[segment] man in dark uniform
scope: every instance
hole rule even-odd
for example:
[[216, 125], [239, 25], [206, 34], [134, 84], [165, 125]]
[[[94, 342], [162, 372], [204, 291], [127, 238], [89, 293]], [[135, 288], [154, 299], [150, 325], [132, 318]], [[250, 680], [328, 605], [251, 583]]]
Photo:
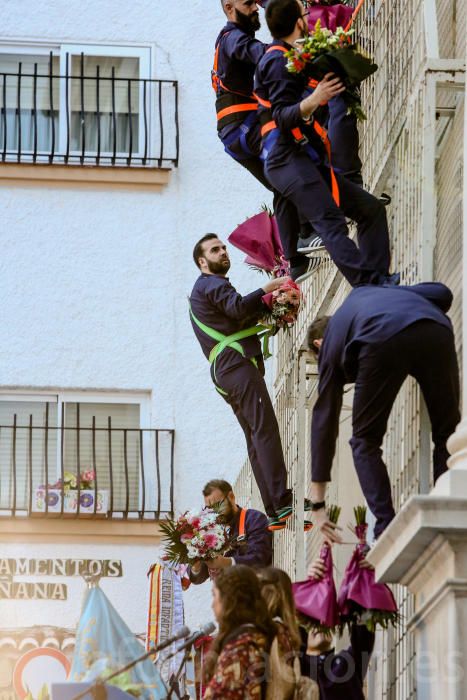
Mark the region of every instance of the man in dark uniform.
[[[323, 133], [313, 116], [322, 101], [328, 101], [343, 93], [344, 86], [336, 76], [328, 74], [308, 97], [302, 98], [306, 85], [306, 78], [301, 74], [292, 74], [287, 71], [284, 53], [307, 32], [306, 12], [300, 0], [269, 0], [266, 11], [266, 18], [275, 42], [265, 53], [258, 65], [255, 78], [255, 91], [263, 107], [269, 105], [275, 127], [265, 137], [263, 151], [265, 155], [265, 173], [272, 186], [294, 204], [300, 215], [310, 222], [316, 232], [322, 239], [332, 259], [352, 286], [366, 283], [377, 284], [398, 282], [398, 275], [389, 276], [390, 255], [388, 227], [384, 205], [376, 198], [331, 168], [323, 141]], [[357, 223], [358, 247], [348, 236], [346, 216]], [[288, 231], [293, 235], [294, 228], [289, 226]], [[292, 240], [290, 246], [297, 244]]]
[[[220, 0], [228, 21], [216, 38], [213, 74], [213, 86], [216, 92], [216, 105], [218, 134], [226, 152], [251, 173], [257, 180], [274, 193], [274, 211], [282, 238], [298, 237], [299, 231], [303, 230], [303, 236], [307, 236], [312, 230], [305, 221], [301, 222], [293, 204], [287, 202], [281, 194], [272, 188], [264, 173], [264, 166], [260, 157], [261, 149], [261, 127], [258, 116], [258, 103], [253, 93], [255, 69], [266, 48], [266, 44], [255, 38], [255, 33], [260, 27], [258, 4], [253, 0]], [[290, 264], [292, 277], [302, 281], [318, 267], [320, 262], [319, 258], [309, 260], [302, 254], [297, 254], [297, 245], [290, 250], [285, 250], [286, 257]], [[324, 248], [321, 239], [316, 234], [307, 241], [306, 252], [316, 252]], [[295, 230], [287, 234], [290, 227]]]
[[[226, 276], [230, 268], [230, 261], [225, 246], [215, 234], [207, 234], [196, 244], [193, 253], [195, 263], [201, 271], [190, 296], [191, 318], [193, 329], [204, 353], [211, 363], [211, 375], [217, 389], [232, 408], [245, 435], [249, 458], [270, 524], [270, 529], [282, 529], [285, 525], [285, 520], [292, 515], [292, 492], [287, 487], [287, 474], [277, 421], [264, 379], [264, 365], [260, 342], [257, 335], [248, 335], [247, 329], [251, 329], [266, 312], [266, 308], [262, 301], [264, 294], [278, 289], [286, 278], [273, 279], [243, 298], [234, 288]], [[225, 337], [223, 350], [214, 359], [213, 354]]]
[[[301, 652], [301, 669], [302, 675], [312, 678], [319, 686], [319, 700], [365, 700], [363, 686], [375, 640], [375, 634], [369, 631], [364, 624], [352, 623], [350, 633], [350, 647], [337, 652], [333, 646], [332, 635], [311, 630]], [[326, 569], [322, 559], [318, 557], [312, 564], [308, 572], [308, 576], [319, 580], [324, 576]], [[364, 558], [359, 565], [366, 568], [372, 567]]]
[[448, 451], [445, 444], [459, 421], [459, 374], [452, 325], [446, 314], [452, 304], [452, 292], [441, 283], [424, 283], [412, 286], [362, 286], [353, 290], [333, 316], [317, 319], [309, 328], [308, 345], [318, 356], [319, 377], [318, 398], [313, 410], [311, 434], [312, 469], [312, 500], [314, 504], [314, 521], [331, 541], [340, 541], [334, 526], [328, 522], [324, 507], [325, 483], [330, 481], [341, 410], [344, 384], [355, 382], [352, 418], [353, 433], [350, 441], [355, 466], [363, 493], [376, 520], [375, 538], [381, 534], [394, 517], [391, 487], [386, 467], [382, 459], [381, 447], [391, 410], [400, 388], [408, 375], [413, 376], [420, 385], [430, 417], [434, 447], [433, 456], [433, 478], [435, 482], [447, 468]]
[[203, 489], [204, 502], [206, 506], [216, 505], [221, 512], [223, 521], [229, 526], [230, 549], [224, 554], [209, 562], [209, 566], [204, 562], [198, 562], [190, 567], [189, 571], [190, 581], [195, 584], [201, 584], [218, 570], [238, 564], [242, 564], [257, 568], [269, 567], [272, 562], [272, 536], [268, 529], [268, 519], [262, 512], [252, 509], [245, 509], [237, 505], [232, 486], [225, 480], [215, 479], [208, 482]]

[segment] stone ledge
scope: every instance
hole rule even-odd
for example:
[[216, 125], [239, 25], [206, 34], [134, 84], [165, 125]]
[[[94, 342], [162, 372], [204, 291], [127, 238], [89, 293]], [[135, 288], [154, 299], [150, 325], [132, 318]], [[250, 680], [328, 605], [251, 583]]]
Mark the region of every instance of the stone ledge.
[[408, 575], [414, 565], [423, 555], [436, 538], [441, 534], [461, 536], [467, 536], [467, 498], [457, 498], [428, 495], [411, 497], [381, 536], [369, 554], [368, 559], [375, 566], [377, 579], [390, 583], [406, 583]]
[[83, 165], [29, 164], [21, 163], [0, 163], [0, 184], [5, 185], [17, 185], [40, 186], [45, 184], [62, 187], [74, 186], [98, 188], [125, 188], [149, 190], [159, 189], [169, 183], [171, 169], [165, 168]]
[[0, 517], [0, 542], [19, 542], [31, 544], [42, 542], [52, 543], [71, 542], [82, 542], [91, 539], [93, 543], [104, 542], [119, 542], [127, 544], [129, 540], [134, 540], [142, 544], [153, 545], [160, 545], [161, 533], [158, 521], [146, 521], [127, 519], [116, 520], [80, 518], [56, 518]]

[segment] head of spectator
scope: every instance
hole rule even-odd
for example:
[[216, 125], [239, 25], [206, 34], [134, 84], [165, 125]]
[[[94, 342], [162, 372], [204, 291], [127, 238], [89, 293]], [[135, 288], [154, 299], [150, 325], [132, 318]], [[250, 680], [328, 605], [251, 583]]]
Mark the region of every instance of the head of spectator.
[[331, 316], [320, 316], [313, 321], [309, 327], [307, 335], [307, 343], [308, 349], [312, 351], [317, 359], [320, 348]]
[[288, 575], [280, 569], [271, 567], [261, 570], [257, 573], [262, 596], [265, 601], [269, 613], [273, 620], [282, 623], [286, 629], [288, 633], [292, 647], [297, 650], [300, 648], [301, 640], [296, 618], [296, 610], [292, 590], [292, 583]]
[[237, 566], [222, 570], [213, 582], [212, 599], [212, 607], [218, 626], [218, 633], [205, 663], [205, 675], [207, 682], [213, 676], [217, 662], [222, 652], [225, 643], [233, 638], [237, 630], [246, 629], [259, 635], [262, 640], [263, 651], [268, 651], [276, 632], [275, 626], [268, 612], [266, 604], [261, 594], [258, 578], [255, 573], [250, 567], [242, 565]]
[[212, 479], [203, 487], [204, 505], [210, 507], [214, 506], [219, 511], [221, 520], [226, 524], [232, 524], [239, 510], [236, 501], [232, 486], [229, 482], [221, 479]]

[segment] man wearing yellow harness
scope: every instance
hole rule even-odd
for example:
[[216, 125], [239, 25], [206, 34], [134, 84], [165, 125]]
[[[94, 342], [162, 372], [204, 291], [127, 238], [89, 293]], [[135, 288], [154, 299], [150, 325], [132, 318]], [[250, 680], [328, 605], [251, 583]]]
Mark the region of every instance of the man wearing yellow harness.
[[285, 528], [285, 520], [292, 515], [292, 492], [287, 487], [287, 475], [277, 421], [264, 379], [264, 363], [258, 334], [262, 328], [256, 325], [267, 310], [262, 301], [263, 295], [279, 288], [286, 278], [274, 279], [266, 283], [260, 288], [243, 297], [235, 289], [226, 276], [231, 266], [225, 244], [221, 242], [216, 234], [207, 234], [196, 245], [193, 252], [194, 261], [201, 272], [193, 288], [190, 299], [190, 313], [193, 329], [204, 353], [211, 363], [211, 375], [217, 389], [232, 408], [245, 435], [251, 465], [269, 520], [269, 528], [273, 530]]

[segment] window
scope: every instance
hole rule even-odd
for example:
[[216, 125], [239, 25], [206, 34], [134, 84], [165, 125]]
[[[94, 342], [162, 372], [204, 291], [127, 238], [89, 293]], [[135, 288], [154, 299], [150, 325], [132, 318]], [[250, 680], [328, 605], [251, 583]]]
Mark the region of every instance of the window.
[[176, 163], [178, 154], [177, 97], [177, 84], [173, 81], [151, 80], [151, 53], [150, 48], [76, 45], [69, 45], [42, 47], [0, 45], [0, 151], [3, 161], [117, 165], [159, 165]]
[[15, 511], [34, 512], [36, 494], [47, 486], [50, 490], [63, 476], [72, 475], [75, 479], [85, 472], [93, 471], [96, 479], [95, 489], [103, 492], [106, 500], [105, 511], [115, 514], [170, 512], [170, 488], [172, 465], [173, 431], [160, 431], [141, 428], [149, 424], [149, 395], [92, 394], [82, 393], [44, 394], [0, 394], [0, 512]]

